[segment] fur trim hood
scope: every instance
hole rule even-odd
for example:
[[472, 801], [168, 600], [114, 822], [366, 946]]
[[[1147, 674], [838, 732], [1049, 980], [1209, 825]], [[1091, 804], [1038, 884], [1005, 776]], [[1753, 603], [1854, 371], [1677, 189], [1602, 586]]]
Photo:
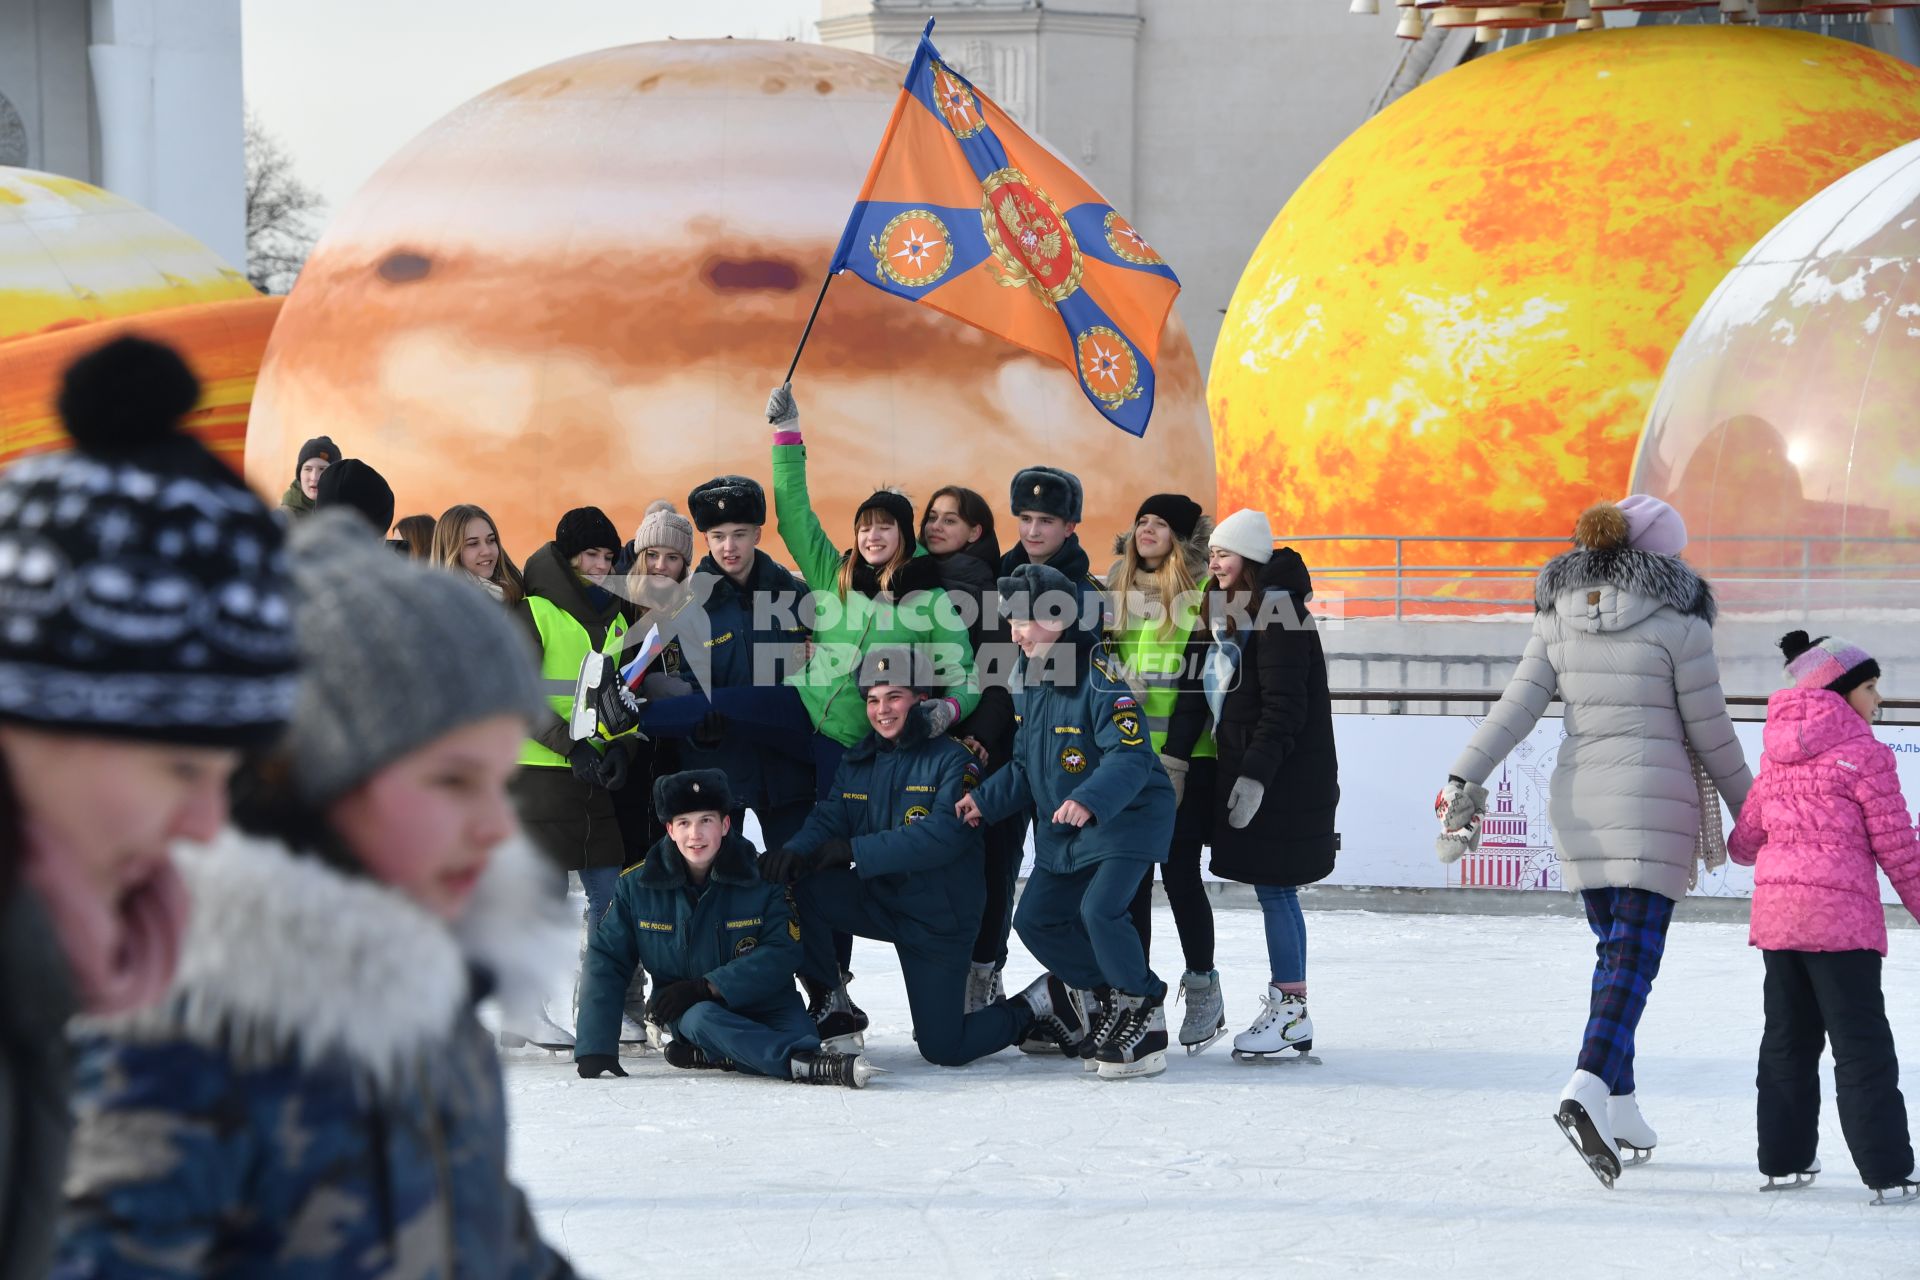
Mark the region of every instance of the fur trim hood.
[[1555, 557], [1541, 570], [1535, 585], [1535, 608], [1542, 613], [1586, 611], [1587, 603], [1567, 599], [1575, 593], [1607, 588], [1639, 602], [1640, 607], [1625, 610], [1632, 622], [1665, 605], [1684, 615], [1700, 617], [1711, 626], [1718, 613], [1711, 585], [1680, 558], [1626, 547], [1597, 550], [1577, 548]]
[[399, 1085], [418, 1058], [449, 1039], [487, 981], [504, 1012], [537, 1008], [541, 997], [575, 961], [577, 922], [554, 890], [551, 869], [521, 836], [498, 849], [463, 918], [451, 927], [391, 887], [334, 868], [319, 858], [295, 853], [281, 842], [228, 831], [209, 846], [180, 846], [175, 857], [192, 899], [193, 913], [172, 993], [154, 1009], [92, 1024], [108, 1034], [158, 1040], [182, 1038], [223, 1051], [243, 1064], [266, 1064], [294, 1056], [305, 1068], [340, 1059], [381, 1092]]
[[[1192, 534], [1178, 543], [1178, 547], [1190, 571], [1197, 581], [1206, 578], [1210, 541], [1215, 525], [1211, 516], [1201, 515]], [[1133, 538], [1132, 528], [1114, 537], [1113, 549], [1115, 554], [1123, 557]], [[1120, 570], [1117, 563], [1109, 573], [1109, 581], [1113, 580]]]

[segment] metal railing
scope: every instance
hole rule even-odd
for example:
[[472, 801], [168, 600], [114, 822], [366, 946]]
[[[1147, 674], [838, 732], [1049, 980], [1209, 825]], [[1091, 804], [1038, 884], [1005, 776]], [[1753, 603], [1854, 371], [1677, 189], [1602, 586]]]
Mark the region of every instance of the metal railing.
[[[1500, 698], [1503, 689], [1398, 689], [1337, 689], [1329, 691], [1337, 710], [1351, 714], [1480, 714]], [[1764, 721], [1769, 694], [1728, 694], [1725, 699], [1734, 719], [1746, 721]], [[1898, 725], [1920, 724], [1920, 699], [1888, 698], [1882, 702], [1882, 723]], [[1556, 697], [1549, 707], [1548, 716], [1563, 714], [1564, 702]], [[1409, 704], [1431, 706], [1433, 710], [1409, 711]], [[1478, 707], [1480, 711], [1450, 710], [1458, 707]], [[1370, 712], [1367, 704], [1380, 704], [1381, 710]]]
[[[1687, 556], [1712, 580], [1723, 611], [1811, 611], [1830, 608], [1891, 608], [1920, 610], [1920, 539], [1903, 537], [1812, 535], [1739, 535], [1693, 539]], [[1307, 556], [1322, 613], [1403, 618], [1409, 613], [1481, 613], [1531, 610], [1532, 585], [1547, 557], [1520, 564], [1478, 564], [1410, 559], [1408, 547], [1452, 547], [1568, 548], [1566, 538], [1369, 534], [1318, 534], [1281, 537], [1279, 543], [1328, 548], [1340, 544], [1391, 549], [1390, 562], [1336, 563], [1335, 558]], [[1861, 556], [1867, 548], [1885, 549], [1886, 555]]]

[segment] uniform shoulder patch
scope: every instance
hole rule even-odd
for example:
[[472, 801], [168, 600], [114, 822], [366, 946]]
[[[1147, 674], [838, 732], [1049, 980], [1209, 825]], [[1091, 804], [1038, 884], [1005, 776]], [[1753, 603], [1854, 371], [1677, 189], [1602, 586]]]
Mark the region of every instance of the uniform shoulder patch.
[[790, 885], [782, 891], [789, 914], [787, 929], [790, 939], [797, 942], [801, 939], [801, 929], [797, 907], [792, 889]]
[[1120, 734], [1124, 745], [1140, 745], [1143, 740], [1141, 719], [1138, 709], [1117, 708], [1113, 713], [1111, 719], [1115, 728]]
[[628, 875], [640, 870], [646, 865], [644, 858], [621, 871], [620, 876], [623, 878]]

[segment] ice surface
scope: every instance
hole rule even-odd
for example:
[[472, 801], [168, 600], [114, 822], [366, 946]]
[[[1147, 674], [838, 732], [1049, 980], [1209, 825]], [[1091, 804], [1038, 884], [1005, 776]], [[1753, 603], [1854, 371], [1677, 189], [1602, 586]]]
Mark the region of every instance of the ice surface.
[[[1318, 910], [1307, 917], [1318, 1068], [1246, 1065], [1230, 1060], [1230, 1037], [1194, 1059], [1175, 1051], [1158, 1080], [1106, 1084], [1070, 1063], [1005, 1053], [962, 1070], [933, 1068], [915, 1055], [892, 949], [856, 941], [854, 997], [873, 1017], [869, 1057], [890, 1072], [862, 1093], [668, 1069], [657, 1055], [626, 1062], [632, 1079], [579, 1081], [568, 1062], [517, 1058], [508, 1065], [514, 1165], [547, 1235], [588, 1275], [1110, 1276], [1116, 1275], [1608, 1277], [1767, 1274], [1858, 1278], [1917, 1274], [1920, 1209], [1871, 1210], [1841, 1139], [1827, 1072], [1820, 1182], [1807, 1192], [1762, 1197], [1754, 1161], [1754, 1060], [1761, 1027], [1761, 966], [1740, 925], [1677, 923], [1640, 1037], [1639, 1096], [1662, 1145], [1607, 1192], [1577, 1159], [1549, 1118], [1579, 1046], [1593, 952], [1584, 923], [1566, 918], [1423, 917]], [[1266, 974], [1258, 911], [1218, 910], [1219, 962], [1234, 1031], [1251, 1022]], [[1920, 961], [1911, 935], [1896, 933], [1885, 982], [1895, 1033], [1911, 1055], [1919, 1041]], [[1154, 958], [1163, 979], [1176, 980], [1180, 956], [1170, 915], [1156, 915]], [[1038, 972], [1023, 952], [1010, 964], [1010, 990]]]

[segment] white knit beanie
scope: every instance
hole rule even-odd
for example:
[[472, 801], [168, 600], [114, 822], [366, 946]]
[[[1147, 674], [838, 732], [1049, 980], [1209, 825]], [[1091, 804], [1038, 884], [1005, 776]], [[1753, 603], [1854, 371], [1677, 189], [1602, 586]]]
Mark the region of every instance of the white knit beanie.
[[1263, 511], [1242, 508], [1220, 521], [1209, 538], [1209, 546], [1233, 552], [1250, 561], [1262, 564], [1268, 563], [1273, 555], [1274, 542], [1268, 517]]

